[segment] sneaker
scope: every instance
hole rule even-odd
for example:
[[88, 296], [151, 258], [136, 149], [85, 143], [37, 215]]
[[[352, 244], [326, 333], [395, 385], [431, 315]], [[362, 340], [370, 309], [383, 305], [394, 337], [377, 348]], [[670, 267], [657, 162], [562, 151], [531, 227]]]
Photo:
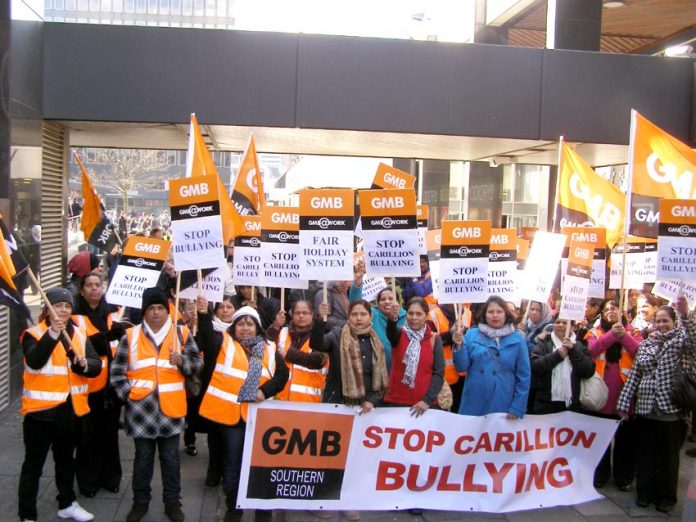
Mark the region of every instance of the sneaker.
[[186, 445], [185, 450], [186, 453], [191, 456], [195, 456], [198, 454], [196, 446], [192, 444], [188, 444], [190, 445]]
[[67, 519], [71, 519], [75, 520], [79, 522], [86, 522], [94, 519], [94, 515], [90, 513], [80, 506], [77, 501], [73, 501], [71, 505], [65, 508], [58, 511], [57, 514], [59, 518]]
[[165, 504], [165, 513], [168, 518], [173, 522], [184, 522], [185, 516], [181, 508], [181, 504], [179, 501]]
[[149, 503], [134, 502], [129, 513], [128, 514], [126, 520], [128, 522], [138, 522], [145, 516], [148, 511], [149, 507]]

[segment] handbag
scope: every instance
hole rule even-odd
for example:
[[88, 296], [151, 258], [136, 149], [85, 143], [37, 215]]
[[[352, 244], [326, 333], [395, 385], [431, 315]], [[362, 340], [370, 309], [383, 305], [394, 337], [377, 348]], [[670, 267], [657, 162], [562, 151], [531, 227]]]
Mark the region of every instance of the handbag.
[[682, 364], [678, 364], [673, 375], [672, 397], [672, 401], [680, 410], [687, 410], [696, 409], [696, 383], [683, 368]]
[[582, 379], [580, 383], [580, 395], [579, 400], [582, 408], [588, 411], [599, 411], [607, 404], [609, 390], [602, 377], [596, 372], [592, 377], [586, 379]]
[[202, 381], [200, 375], [200, 370], [185, 377], [184, 385], [186, 393], [186, 398], [193, 398], [197, 397], [200, 393], [202, 386]]
[[441, 389], [436, 398], [437, 403], [440, 408], [444, 411], [449, 411], [452, 406], [453, 402], [453, 396], [451, 388], [446, 380], [443, 380], [443, 385]]

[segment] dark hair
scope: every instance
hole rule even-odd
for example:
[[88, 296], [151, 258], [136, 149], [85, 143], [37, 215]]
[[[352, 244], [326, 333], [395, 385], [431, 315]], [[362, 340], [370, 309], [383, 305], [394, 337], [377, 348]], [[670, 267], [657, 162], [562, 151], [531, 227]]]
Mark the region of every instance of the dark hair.
[[642, 293], [637, 297], [636, 302], [637, 304], [638, 299], [639, 299], [643, 298], [649, 305], [655, 307], [659, 305], [659, 301], [656, 297], [651, 294], [646, 293]]
[[353, 301], [349, 303], [348, 311], [348, 315], [350, 314], [355, 306], [360, 305], [364, 307], [366, 309], [368, 313], [371, 311], [371, 307], [370, 303], [363, 299]]
[[215, 303], [213, 310], [214, 314], [218, 309], [222, 303], [226, 301], [230, 302], [234, 307], [233, 297], [232, 295], [226, 294], [227, 295], [223, 295], [222, 301], [217, 303]]
[[676, 323], [677, 322], [677, 318], [675, 310], [670, 306], [666, 305], [663, 305], [658, 308], [655, 314], [655, 316], [656, 316], [658, 312], [663, 311], [667, 313], [672, 320], [672, 321]]
[[229, 334], [233, 339], [238, 340], [235, 335], [235, 327], [238, 322], [242, 319], [247, 317], [251, 319], [256, 325], [257, 331], [257, 335], [261, 336], [266, 342], [268, 339], [266, 332], [263, 328], [261, 324], [252, 316], [248, 315], [242, 315], [237, 318], [231, 325], [228, 330]]
[[90, 277], [97, 277], [101, 282], [102, 280], [102, 275], [99, 273], [94, 271], [90, 271], [81, 278], [80, 278], [79, 282], [79, 286], [80, 290], [82, 290], [85, 284], [86, 279]]
[[501, 307], [504, 311], [505, 315], [505, 324], [509, 324], [514, 323], [514, 316], [509, 309], [505, 300], [499, 296], [490, 296], [481, 308], [478, 322], [481, 323], [486, 324], [486, 315], [488, 307], [492, 304], [496, 304]]
[[618, 305], [614, 299], [607, 299], [603, 300], [600, 306], [600, 312], [603, 313], [606, 306], [611, 304], [612, 305], [616, 308], [618, 309]]
[[291, 306], [289, 310], [291, 315], [293, 315], [296, 307], [299, 303], [303, 303], [306, 304], [310, 311], [310, 312], [314, 312], [314, 309], [313, 304], [311, 301], [304, 299], [298, 299], [298, 300], [294, 302]]
[[407, 302], [405, 306], [405, 310], [409, 311], [408, 310], [412, 305], [416, 304], [420, 306], [427, 315], [429, 312], [429, 306], [423, 298], [419, 296], [412, 296]]

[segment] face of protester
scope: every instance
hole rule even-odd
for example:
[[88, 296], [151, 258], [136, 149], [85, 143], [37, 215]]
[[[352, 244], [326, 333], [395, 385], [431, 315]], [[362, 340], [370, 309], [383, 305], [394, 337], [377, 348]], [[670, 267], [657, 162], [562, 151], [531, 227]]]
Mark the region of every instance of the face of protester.
[[485, 321], [487, 325], [493, 328], [500, 328], [504, 326], [506, 320], [505, 311], [498, 303], [492, 302], [488, 306], [486, 310], [485, 317]]
[[663, 333], [671, 331], [674, 327], [674, 322], [667, 311], [663, 310], [659, 310], [655, 316], [655, 325], [657, 330]]
[[243, 300], [247, 300], [245, 301], [251, 300], [252, 296], [252, 287], [250, 286], [240, 286], [239, 289], [239, 293]]
[[61, 302], [51, 305], [55, 311], [57, 316], [62, 322], [67, 324], [68, 319], [72, 313], [72, 305], [66, 302]]
[[413, 303], [407, 310], [406, 318], [408, 326], [413, 330], [420, 330], [424, 325], [427, 319], [427, 315], [426, 313], [419, 303]]
[[84, 281], [81, 291], [82, 296], [90, 306], [95, 307], [99, 302], [103, 294], [103, 287], [101, 278], [94, 276], [89, 276]]
[[529, 307], [529, 312], [528, 316], [533, 323], [536, 323], [540, 321], [542, 316], [542, 307], [540, 303], [532, 302]]
[[420, 263], [421, 272], [427, 272], [429, 269], [429, 262], [426, 260], [421, 258]]
[[160, 304], [155, 304], [148, 306], [143, 315], [145, 321], [155, 333], [158, 332], [169, 318], [168, 308]]
[[234, 305], [228, 300], [223, 300], [216, 308], [215, 313], [216, 317], [222, 321], [227, 323], [231, 322], [235, 309]]
[[363, 330], [371, 325], [371, 317], [370, 313], [364, 306], [360, 305], [355, 305], [350, 312], [348, 320], [353, 328]]
[[566, 336], [566, 330], [568, 321], [564, 319], [557, 319], [554, 323], [553, 331], [556, 336], [560, 339], [564, 339]]
[[235, 323], [234, 327], [234, 331], [235, 337], [239, 340], [245, 340], [250, 339], [257, 335], [258, 328], [256, 323], [250, 316], [246, 316], [241, 318]]
[[602, 311], [602, 316], [604, 320], [610, 323], [614, 323], [618, 321], [619, 316], [618, 309], [613, 303], [606, 303]]
[[393, 292], [390, 290], [384, 290], [379, 297], [378, 306], [380, 311], [386, 315], [391, 314], [391, 307], [395, 300]]
[[291, 320], [293, 325], [298, 328], [306, 328], [310, 326], [312, 322], [312, 311], [309, 306], [306, 302], [298, 302], [294, 307], [292, 312], [292, 316]]
[[587, 300], [585, 307], [585, 318], [588, 322], [594, 319], [599, 311], [599, 306], [597, 303], [593, 303]]
[[655, 315], [655, 309], [643, 296], [637, 300], [637, 310], [638, 314], [642, 319], [648, 323], [652, 321]]

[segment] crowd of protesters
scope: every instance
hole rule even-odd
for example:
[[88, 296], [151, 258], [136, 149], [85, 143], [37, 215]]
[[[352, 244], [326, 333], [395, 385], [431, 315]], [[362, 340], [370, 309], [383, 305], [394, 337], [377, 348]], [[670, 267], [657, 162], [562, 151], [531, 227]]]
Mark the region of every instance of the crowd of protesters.
[[[622, 421], [595, 472], [594, 487], [603, 489], [611, 479], [620, 491], [636, 490], [636, 505], [670, 513], [676, 502], [680, 449], [687, 435], [686, 413], [674, 405], [670, 392], [678, 367], [692, 375], [696, 372], [696, 316], [682, 296], [669, 307], [647, 293], [626, 301], [626, 310], [620, 310], [614, 295], [587, 301], [585, 320], [576, 324], [558, 317], [556, 302], [515, 305], [494, 296], [481, 305], [439, 305], [433, 295], [427, 258], [422, 260], [421, 275], [381, 290], [372, 304], [362, 298], [363, 265], [356, 264], [354, 281], [333, 281], [324, 292], [315, 281], [306, 292], [288, 292], [287, 302], [281, 303], [277, 290], [228, 285], [229, 292], [220, 303], [181, 299], [175, 307], [175, 278], [171, 262], [166, 265], [158, 286], [145, 290], [140, 309], [121, 309], [104, 301], [106, 279], [99, 256], [82, 252], [69, 261], [70, 279], [65, 288], [51, 290], [37, 325], [25, 330], [21, 337], [25, 360], [23, 401], [25, 454], [19, 486], [19, 519], [35, 520], [39, 479], [50, 448], [53, 452], [58, 490], [58, 517], [87, 521], [94, 517], [77, 503], [73, 482], [76, 476], [79, 493], [87, 498], [120, 488], [122, 471], [118, 443], [119, 420], [124, 409], [126, 434], [134, 439], [133, 503], [126, 520], [139, 522], [149, 510], [155, 453], [159, 452], [165, 512], [170, 521], [181, 521], [180, 436], [184, 434], [183, 452], [196, 457], [196, 433], [206, 434], [210, 450], [205, 487], [222, 486], [227, 502], [226, 521], [242, 520], [237, 499], [248, 405], [270, 399], [352, 405], [364, 414], [381, 407], [407, 407], [415, 418], [439, 408], [464, 415], [504, 414], [511, 423], [528, 413], [542, 415], [568, 410]], [[584, 407], [580, 397], [581, 383], [597, 374], [607, 388], [606, 402], [594, 408]], [[256, 520], [269, 520], [272, 512], [256, 510]], [[360, 520], [360, 512], [343, 512], [347, 520]], [[329, 519], [331, 513], [316, 511], [312, 516]]]

